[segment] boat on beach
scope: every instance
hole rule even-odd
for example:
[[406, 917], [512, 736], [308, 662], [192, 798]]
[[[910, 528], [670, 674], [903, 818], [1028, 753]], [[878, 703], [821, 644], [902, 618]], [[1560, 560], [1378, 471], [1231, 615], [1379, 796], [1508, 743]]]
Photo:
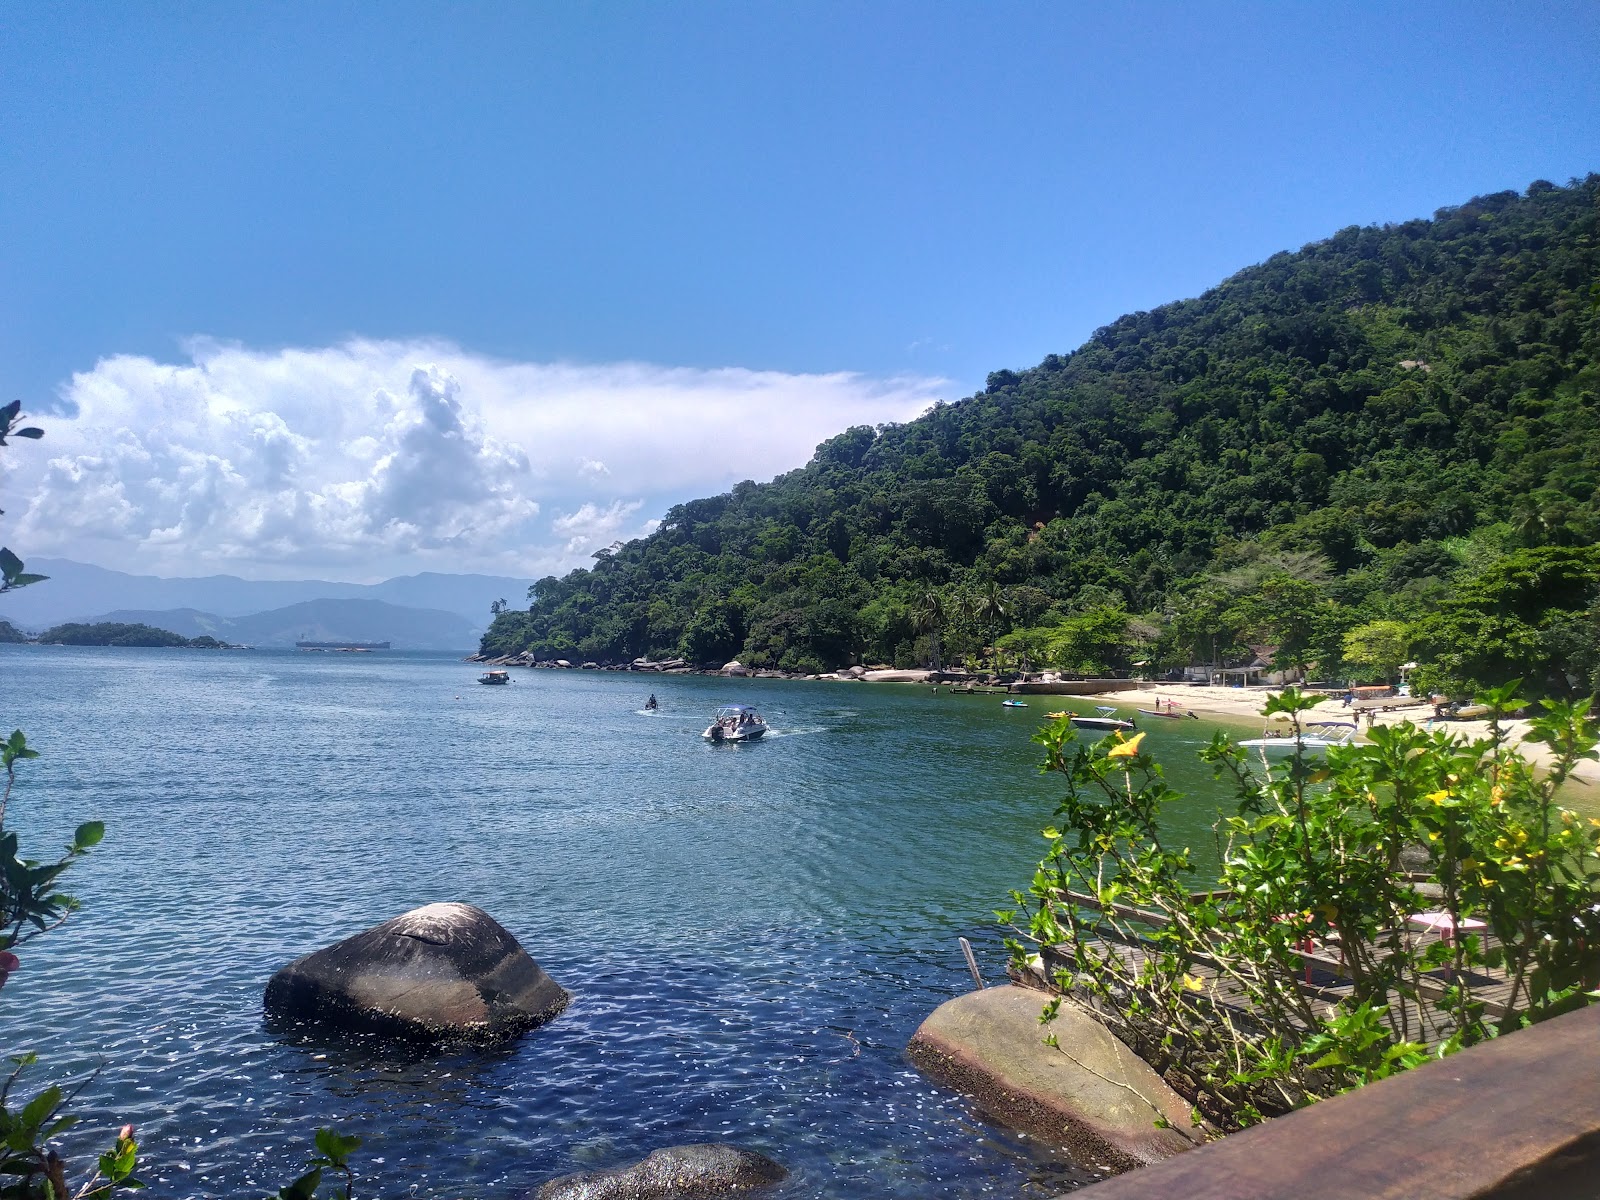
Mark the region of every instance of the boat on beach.
[[1103, 731], [1124, 731], [1136, 728], [1135, 721], [1118, 718], [1114, 715], [1117, 711], [1115, 706], [1096, 706], [1096, 716], [1084, 716], [1072, 715], [1068, 718], [1071, 724], [1079, 728]]
[[479, 676], [478, 683], [486, 685], [508, 685], [511, 681], [509, 672], [502, 670], [490, 670]]
[[758, 712], [751, 706], [740, 704], [719, 706], [710, 726], [705, 730], [702, 736], [713, 744], [757, 741], [768, 731], [768, 727]]
[[1197, 714], [1189, 710], [1181, 708], [1173, 701], [1163, 701], [1158, 698], [1155, 703], [1156, 707], [1152, 709], [1142, 707], [1137, 709], [1138, 713], [1146, 716], [1170, 719], [1182, 719], [1187, 716], [1198, 720]]

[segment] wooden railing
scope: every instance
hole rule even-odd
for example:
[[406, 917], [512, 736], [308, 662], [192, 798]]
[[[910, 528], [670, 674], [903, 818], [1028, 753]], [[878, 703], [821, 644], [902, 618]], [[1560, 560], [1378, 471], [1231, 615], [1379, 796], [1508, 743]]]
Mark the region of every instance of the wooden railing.
[[1309, 1107], [1084, 1190], [1085, 1200], [1428, 1200], [1575, 1200], [1600, 1196], [1600, 1005], [1594, 1005]]

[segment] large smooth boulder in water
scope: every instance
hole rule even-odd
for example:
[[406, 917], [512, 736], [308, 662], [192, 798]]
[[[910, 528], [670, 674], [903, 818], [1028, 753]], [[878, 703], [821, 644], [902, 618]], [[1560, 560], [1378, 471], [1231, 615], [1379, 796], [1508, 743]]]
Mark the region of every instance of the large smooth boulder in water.
[[571, 996], [545, 973], [509, 933], [482, 910], [468, 903], [427, 904], [279, 969], [267, 985], [264, 1000], [268, 1015], [417, 1040], [499, 1040], [545, 1023], [566, 1008]]
[[672, 1147], [655, 1151], [641, 1161], [626, 1167], [568, 1175], [545, 1183], [534, 1195], [533, 1200], [685, 1200], [771, 1186], [787, 1177], [786, 1169], [764, 1155], [724, 1144], [709, 1143]]
[[[1110, 1172], [1124, 1171], [1172, 1156], [1203, 1140], [1191, 1126], [1190, 1105], [1085, 1008], [1066, 1000], [1054, 1021], [1042, 1026], [1039, 1019], [1049, 996], [1034, 989], [1003, 986], [968, 993], [939, 1007], [914, 1034], [907, 1051], [913, 1063], [931, 1077], [974, 1098], [978, 1105], [1001, 1122], [1067, 1149], [1083, 1165]], [[1054, 1033], [1060, 1049], [1043, 1042]]]

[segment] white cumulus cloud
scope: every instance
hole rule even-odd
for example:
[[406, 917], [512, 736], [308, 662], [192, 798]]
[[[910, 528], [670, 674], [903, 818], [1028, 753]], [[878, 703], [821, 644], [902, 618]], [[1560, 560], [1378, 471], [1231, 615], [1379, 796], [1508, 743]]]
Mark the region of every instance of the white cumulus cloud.
[[489, 358], [444, 342], [355, 340], [324, 348], [263, 351], [201, 339], [189, 344], [182, 363], [128, 355], [108, 357], [64, 385], [63, 396], [77, 416], [44, 418], [48, 437], [0, 457], [0, 499], [21, 548], [162, 575], [222, 570], [261, 577], [316, 573], [361, 580], [420, 570], [498, 570], [529, 576], [564, 570], [611, 543], [648, 533], [668, 505], [802, 465], [818, 442], [851, 425], [910, 419], [934, 400], [944, 381], [625, 364], [585, 365], [516, 362]]

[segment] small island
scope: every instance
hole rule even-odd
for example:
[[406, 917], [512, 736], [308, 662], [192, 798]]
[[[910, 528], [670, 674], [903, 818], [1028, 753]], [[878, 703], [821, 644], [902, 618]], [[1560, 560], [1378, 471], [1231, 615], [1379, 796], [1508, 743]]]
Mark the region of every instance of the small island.
[[[191, 639], [170, 631], [148, 625], [113, 622], [95, 623], [68, 623], [56, 626], [41, 633], [36, 640], [43, 644], [57, 644], [73, 646], [166, 647], [205, 649], [231, 649], [237, 647], [208, 635], [202, 635]], [[0, 640], [4, 640], [4, 630], [0, 630]]]

